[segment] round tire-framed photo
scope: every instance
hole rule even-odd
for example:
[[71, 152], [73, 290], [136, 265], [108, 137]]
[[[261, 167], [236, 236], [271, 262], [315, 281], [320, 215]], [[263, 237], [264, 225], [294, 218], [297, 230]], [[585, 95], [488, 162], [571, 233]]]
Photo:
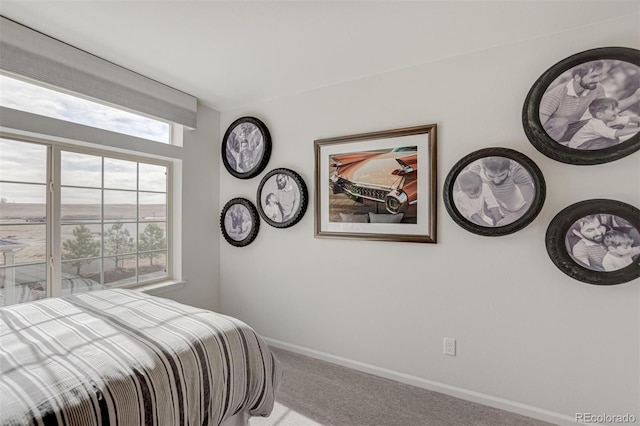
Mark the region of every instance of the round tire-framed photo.
[[620, 159], [640, 150], [640, 50], [622, 47], [604, 47], [589, 50], [573, 55], [555, 64], [541, 75], [529, 91], [524, 104], [522, 116], [524, 130], [531, 143], [541, 152], [552, 159], [565, 163], [580, 165], [600, 164]]
[[640, 210], [623, 202], [605, 199], [593, 199], [572, 204], [561, 211], [551, 220], [546, 235], [546, 248], [551, 260], [561, 271], [575, 279], [589, 284], [604, 285], [621, 284], [640, 277]]
[[269, 160], [271, 153], [271, 136], [265, 124], [260, 120], [254, 117], [241, 117], [233, 122], [228, 128], [223, 138], [221, 155], [226, 169], [231, 174], [237, 178], [242, 179], [248, 179], [256, 176], [263, 171]]
[[236, 247], [244, 247], [251, 243], [256, 237], [258, 233], [260, 221], [256, 207], [248, 199], [242, 198], [235, 198], [226, 203], [221, 213], [220, 220], [220, 225], [222, 233], [227, 242]]
[[546, 194], [545, 180], [538, 166], [524, 154], [511, 149], [494, 147], [479, 150], [465, 156], [454, 165], [447, 176], [444, 185], [443, 195], [446, 209], [454, 221], [463, 228], [473, 233], [485, 236], [501, 236], [513, 233], [525, 227], [534, 220], [542, 208]]
[[263, 177], [258, 187], [257, 196], [258, 210], [261, 217], [270, 225], [277, 228], [285, 228], [293, 226], [301, 220], [306, 211], [308, 202], [308, 194], [306, 184], [300, 175], [292, 170], [284, 168], [279, 168], [271, 171]]

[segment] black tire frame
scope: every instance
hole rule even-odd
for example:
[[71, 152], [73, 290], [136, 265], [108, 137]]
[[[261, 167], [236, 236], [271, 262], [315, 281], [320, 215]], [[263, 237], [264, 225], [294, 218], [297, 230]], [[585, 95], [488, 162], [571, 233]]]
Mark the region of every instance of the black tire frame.
[[535, 148], [548, 157], [560, 162], [577, 165], [589, 165], [600, 164], [620, 159], [640, 150], [640, 133], [617, 145], [597, 150], [583, 150], [571, 148], [562, 145], [548, 135], [541, 124], [539, 114], [539, 105], [546, 90], [561, 74], [580, 64], [597, 60], [620, 60], [640, 67], [640, 51], [632, 48], [616, 47], [603, 47], [589, 50], [575, 54], [557, 63], [543, 73], [533, 85], [526, 97], [522, 113], [522, 122], [526, 136]]
[[[452, 167], [447, 176], [444, 184], [443, 195], [446, 210], [454, 221], [467, 231], [484, 236], [504, 236], [521, 230], [533, 221], [542, 209], [546, 195], [546, 185], [542, 172], [530, 158], [519, 152], [511, 149], [498, 147], [491, 147], [478, 150], [471, 153], [462, 158]], [[528, 210], [517, 220], [507, 225], [496, 227], [486, 227], [475, 224], [466, 218], [458, 211], [453, 199], [454, 193], [453, 189], [457, 176], [472, 162], [485, 157], [493, 157], [495, 156], [508, 158], [517, 162], [527, 170], [533, 181], [536, 193]]]
[[[290, 169], [284, 168], [279, 168], [270, 171], [262, 178], [257, 191], [256, 200], [259, 214], [266, 223], [276, 228], [287, 228], [295, 225], [303, 218], [308, 206], [308, 192], [307, 187], [302, 177], [296, 172]], [[283, 174], [288, 176], [298, 186], [300, 194], [300, 202], [297, 210], [290, 219], [284, 222], [275, 222], [268, 217], [263, 210], [262, 205], [262, 191], [265, 184], [270, 178], [279, 174]]]
[[[249, 179], [255, 177], [263, 171], [268, 163], [271, 155], [272, 147], [271, 135], [265, 124], [259, 119], [254, 117], [246, 116], [237, 119], [228, 127], [223, 138], [221, 146], [221, 156], [225, 167], [230, 174], [239, 179]], [[244, 173], [235, 170], [229, 162], [226, 155], [228, 140], [232, 131], [239, 125], [243, 123], [250, 123], [256, 126], [260, 131], [263, 139], [264, 149], [262, 157], [256, 166]]]
[[594, 214], [611, 214], [627, 220], [636, 230], [640, 231], [640, 210], [623, 202], [607, 199], [591, 199], [575, 203], [563, 209], [553, 218], [548, 227], [546, 234], [545, 241], [548, 254], [553, 263], [565, 274], [579, 281], [596, 285], [612, 285], [624, 283], [640, 277], [640, 258], [636, 258], [634, 263], [624, 268], [614, 271], [596, 271], [586, 268], [575, 261], [567, 251], [565, 239], [568, 231], [575, 222], [586, 216]]
[[[226, 241], [230, 244], [237, 247], [245, 247], [254, 241], [258, 233], [260, 225], [260, 219], [256, 208], [252, 202], [245, 198], [234, 198], [226, 203], [222, 210], [219, 221], [221, 231]], [[242, 240], [234, 240], [228, 233], [225, 226], [225, 217], [228, 210], [233, 206], [238, 204], [243, 205], [249, 211], [252, 222], [252, 228], [247, 236]]]

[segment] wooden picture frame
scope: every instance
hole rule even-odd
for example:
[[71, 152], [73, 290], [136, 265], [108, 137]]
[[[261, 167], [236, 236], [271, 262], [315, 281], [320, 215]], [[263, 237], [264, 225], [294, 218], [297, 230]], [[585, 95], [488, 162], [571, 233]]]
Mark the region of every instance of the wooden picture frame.
[[293, 226], [301, 220], [306, 211], [308, 203], [308, 194], [306, 184], [300, 175], [296, 172], [292, 170], [284, 168], [279, 168], [271, 171], [263, 177], [258, 187], [256, 200], [257, 200], [258, 211], [263, 220], [271, 226], [278, 228], [285, 228]]
[[592, 199], [575, 203], [563, 209], [551, 220], [546, 233], [546, 246], [549, 257], [562, 272], [579, 281], [596, 285], [611, 285], [625, 283], [640, 277], [640, 210], [626, 203], [607, 199]]
[[517, 151], [506, 148], [493, 147], [483, 149], [470, 153], [458, 161], [449, 172], [444, 183], [443, 196], [446, 210], [454, 221], [469, 232], [485, 236], [503, 236], [521, 230], [534, 220], [542, 208], [546, 195], [546, 184], [542, 173], [536, 164], [528, 157]]
[[338, 238], [406, 242], [436, 243], [436, 206], [437, 176], [436, 163], [437, 145], [436, 124], [425, 125], [316, 140], [314, 144], [315, 154], [315, 183], [316, 189], [315, 208], [315, 238]]
[[617, 160], [640, 150], [640, 129], [637, 122], [640, 118], [640, 50], [622, 47], [605, 47], [588, 50], [571, 56], [557, 63], [543, 73], [533, 85], [525, 99], [522, 115], [523, 129], [532, 145], [546, 156], [564, 163], [579, 165], [599, 164]]
[[270, 158], [272, 148], [271, 143], [271, 137], [267, 127], [262, 121], [257, 118], [248, 116], [237, 119], [230, 125], [226, 131], [222, 141], [221, 152], [221, 156], [225, 167], [230, 174], [239, 179], [248, 179], [256, 176], [264, 170]]
[[220, 225], [221, 231], [226, 241], [230, 244], [237, 247], [243, 247], [248, 245], [255, 240], [259, 230], [260, 220], [257, 209], [248, 199], [242, 198], [234, 198], [225, 204], [220, 215]]

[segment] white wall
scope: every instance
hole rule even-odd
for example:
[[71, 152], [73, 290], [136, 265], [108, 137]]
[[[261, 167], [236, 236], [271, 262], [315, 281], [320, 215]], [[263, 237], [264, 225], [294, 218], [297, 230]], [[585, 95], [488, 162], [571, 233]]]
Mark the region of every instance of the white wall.
[[[640, 152], [612, 163], [593, 166], [571, 166], [544, 157], [528, 141], [520, 124], [523, 101], [533, 82], [550, 66], [569, 55], [594, 47], [617, 46], [640, 47], [639, 16], [634, 15], [535, 39], [253, 105], [221, 114], [220, 138], [233, 119], [249, 114], [264, 120], [273, 137], [273, 154], [264, 174], [246, 181], [235, 179], [219, 163], [220, 205], [239, 195], [254, 200], [261, 176], [278, 166], [294, 169], [304, 177], [312, 198], [304, 219], [292, 228], [276, 230], [263, 222], [256, 240], [246, 248], [235, 248], [220, 238], [221, 306], [224, 312], [244, 320], [276, 344], [410, 382], [570, 425], [578, 412], [618, 414], [631, 413], [640, 418], [640, 316], [640, 280], [614, 286], [592, 286], [569, 278], [554, 266], [546, 253], [544, 237], [547, 226], [556, 213], [571, 203], [590, 198], [612, 198], [640, 207]], [[438, 244], [372, 242], [314, 238], [314, 139], [432, 123], [438, 124]], [[456, 161], [474, 150], [494, 146], [513, 148], [532, 158], [543, 171], [549, 190], [544, 208], [535, 221], [519, 233], [497, 238], [483, 237], [464, 231], [448, 217], [440, 192], [446, 175]], [[443, 336], [457, 338], [458, 356], [442, 356]], [[197, 217], [210, 225], [216, 219], [202, 213]], [[213, 253], [199, 258], [214, 261]]]
[[218, 181], [220, 162], [219, 128], [220, 114], [204, 105], [198, 105], [198, 129], [193, 131], [185, 130], [182, 151], [182, 237], [180, 242], [182, 246], [182, 279], [186, 281], [185, 288], [160, 294], [160, 296], [174, 299], [187, 304], [217, 311], [219, 307], [219, 242], [220, 238], [219, 221], [219, 188]]

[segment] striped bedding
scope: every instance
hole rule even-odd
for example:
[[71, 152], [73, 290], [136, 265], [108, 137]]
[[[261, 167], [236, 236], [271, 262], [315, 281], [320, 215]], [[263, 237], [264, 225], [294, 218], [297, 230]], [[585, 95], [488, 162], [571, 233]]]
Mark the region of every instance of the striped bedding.
[[260, 337], [248, 326], [237, 319], [131, 290], [111, 289], [43, 300], [0, 308], [0, 425], [45, 425], [217, 425], [236, 413], [246, 412], [253, 416], [268, 416], [272, 410], [280, 373], [278, 362]]

